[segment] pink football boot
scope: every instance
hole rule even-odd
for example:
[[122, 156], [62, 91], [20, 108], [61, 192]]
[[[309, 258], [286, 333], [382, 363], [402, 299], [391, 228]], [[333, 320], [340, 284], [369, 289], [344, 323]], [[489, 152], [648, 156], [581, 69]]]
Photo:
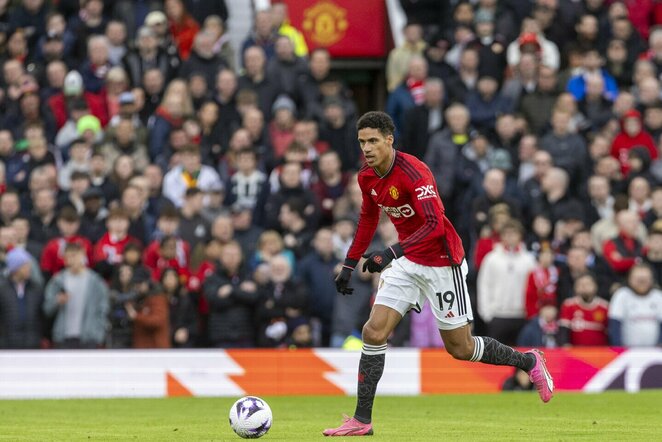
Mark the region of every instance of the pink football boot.
[[372, 424], [365, 424], [359, 421], [354, 418], [343, 415], [343, 424], [337, 428], [327, 429], [323, 431], [323, 436], [364, 436], [373, 435]]
[[531, 381], [536, 387], [539, 393], [541, 400], [546, 403], [553, 397], [554, 385], [553, 380], [547, 369], [544, 356], [540, 350], [535, 349], [527, 352], [534, 355], [536, 359], [536, 363], [532, 369], [528, 373]]

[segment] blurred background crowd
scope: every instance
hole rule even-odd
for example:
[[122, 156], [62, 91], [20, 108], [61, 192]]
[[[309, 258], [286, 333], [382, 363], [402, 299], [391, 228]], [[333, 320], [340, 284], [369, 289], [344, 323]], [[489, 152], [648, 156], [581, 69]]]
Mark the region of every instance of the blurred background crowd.
[[[382, 66], [383, 92], [373, 103], [359, 103], [326, 48], [309, 48], [300, 30], [290, 24], [287, 5], [279, 3], [254, 8], [253, 30], [237, 39], [227, 29], [233, 18], [224, 0], [19, 0], [0, 0], [0, 313], [0, 348], [353, 347], [359, 339], [379, 278], [356, 269], [353, 296], [337, 296], [333, 280], [353, 238], [362, 198], [355, 176], [362, 162], [354, 125], [358, 115], [381, 101], [396, 123], [397, 148], [425, 160], [435, 176], [447, 214], [462, 236], [470, 269], [469, 281], [476, 331], [513, 345], [550, 347], [576, 345], [653, 346], [662, 340], [662, 164], [660, 158], [662, 111], [662, 2], [651, 0], [400, 0], [408, 21]], [[406, 316], [390, 340], [392, 346], [438, 347], [442, 344], [430, 309]], [[382, 248], [399, 240], [392, 225], [384, 215], [372, 247]]]

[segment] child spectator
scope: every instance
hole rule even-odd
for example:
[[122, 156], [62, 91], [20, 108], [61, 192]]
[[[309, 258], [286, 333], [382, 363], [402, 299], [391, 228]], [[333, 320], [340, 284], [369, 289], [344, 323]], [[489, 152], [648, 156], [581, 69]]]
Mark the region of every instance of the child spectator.
[[538, 265], [529, 273], [526, 290], [526, 298], [525, 302], [527, 319], [531, 319], [536, 316], [543, 305], [558, 305], [557, 296], [557, 286], [559, 279], [559, 270], [554, 264], [554, 253], [548, 243], [544, 244], [538, 255]]
[[191, 348], [196, 341], [197, 337], [198, 324], [195, 303], [185, 286], [181, 284], [178, 273], [175, 269], [169, 268], [162, 273], [160, 281], [164, 293], [169, 303], [169, 313], [172, 347], [179, 348]]

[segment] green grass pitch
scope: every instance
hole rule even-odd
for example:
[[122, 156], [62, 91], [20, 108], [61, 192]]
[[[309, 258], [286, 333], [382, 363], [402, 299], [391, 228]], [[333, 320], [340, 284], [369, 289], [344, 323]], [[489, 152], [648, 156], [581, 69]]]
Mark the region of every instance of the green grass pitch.
[[[542, 404], [535, 393], [511, 393], [487, 395], [451, 395], [408, 397], [377, 397], [374, 416], [375, 441], [495, 440], [558, 441], [592, 440], [609, 441], [619, 440], [662, 441], [662, 391], [649, 391], [638, 394], [615, 392], [594, 395], [574, 394], [559, 394], [548, 404]], [[49, 441], [100, 440], [124, 441], [139, 440], [162, 441], [239, 441], [228, 425], [228, 411], [235, 398], [172, 398], [168, 399], [140, 399], [0, 401], [0, 440], [23, 441]], [[305, 441], [322, 440], [321, 429], [339, 424], [341, 412], [353, 412], [354, 397], [265, 397], [274, 412], [274, 425], [263, 441]], [[353, 438], [336, 438], [347, 441]]]

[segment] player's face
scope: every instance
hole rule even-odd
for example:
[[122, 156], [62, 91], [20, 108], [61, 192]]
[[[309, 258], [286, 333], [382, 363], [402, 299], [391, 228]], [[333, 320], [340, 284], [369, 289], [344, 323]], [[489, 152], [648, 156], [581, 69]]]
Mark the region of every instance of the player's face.
[[358, 131], [358, 141], [369, 166], [377, 169], [381, 172], [385, 172], [389, 167], [392, 159], [393, 139], [393, 135], [384, 136], [378, 129], [370, 128], [363, 128]]

